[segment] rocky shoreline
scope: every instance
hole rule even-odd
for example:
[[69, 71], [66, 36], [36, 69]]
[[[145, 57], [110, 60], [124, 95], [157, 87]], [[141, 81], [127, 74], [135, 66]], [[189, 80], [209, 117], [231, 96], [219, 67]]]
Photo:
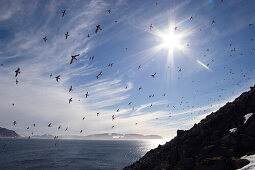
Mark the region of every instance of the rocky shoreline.
[[199, 123], [194, 125], [191, 129], [186, 131], [182, 130], [177, 130], [177, 136], [169, 142], [150, 151], [138, 161], [129, 166], [124, 168], [124, 170], [154, 170], [163, 169], [176, 170], [174, 169], [183, 170], [190, 170], [194, 169], [199, 170], [224, 170], [237, 169], [246, 165], [250, 162], [245, 159], [241, 159], [242, 156], [247, 155], [253, 155], [255, 150], [255, 113], [255, 90], [255, 86], [249, 89], [249, 91], [242, 94], [232, 102], [229, 102], [217, 111], [209, 115]]

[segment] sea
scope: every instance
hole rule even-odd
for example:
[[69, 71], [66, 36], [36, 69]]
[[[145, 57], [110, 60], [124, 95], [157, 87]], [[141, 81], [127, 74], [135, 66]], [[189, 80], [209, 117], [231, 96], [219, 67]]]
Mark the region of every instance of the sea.
[[154, 139], [150, 140], [58, 140], [55, 147], [56, 140], [50, 139], [0, 139], [0, 170], [36, 170], [40, 169], [45, 170], [53, 170], [57, 169], [62, 170], [80, 170], [78, 169], [87, 170], [120, 170], [136, 161], [144, 155], [148, 151], [156, 147], [160, 144], [164, 144], [166, 140], [158, 140]]

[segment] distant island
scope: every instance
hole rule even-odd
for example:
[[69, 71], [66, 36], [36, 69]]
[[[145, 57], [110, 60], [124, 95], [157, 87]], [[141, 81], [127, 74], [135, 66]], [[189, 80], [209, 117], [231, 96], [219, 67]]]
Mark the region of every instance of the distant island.
[[[58, 139], [71, 139], [88, 140], [117, 140], [119, 139], [124, 140], [128, 140], [145, 139], [163, 139], [161, 136], [157, 135], [151, 135], [133, 134], [128, 134], [110, 133], [103, 133], [101, 134], [94, 134], [85, 136], [73, 135], [62, 135], [58, 136]], [[54, 136], [49, 134], [45, 134], [43, 135], [35, 135], [30, 137], [32, 138], [49, 139], [53, 139], [54, 137]]]
[[15, 131], [6, 129], [7, 128], [1, 128], [0, 126], [0, 137], [3, 138], [8, 137], [9, 138], [20, 137], [20, 135], [18, 135]]

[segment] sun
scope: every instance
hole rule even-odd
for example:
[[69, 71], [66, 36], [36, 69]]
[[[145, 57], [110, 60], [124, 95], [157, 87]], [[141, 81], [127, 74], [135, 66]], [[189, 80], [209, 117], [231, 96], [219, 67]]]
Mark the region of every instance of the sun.
[[182, 40], [181, 42], [182, 37], [181, 35], [176, 33], [173, 31], [168, 31], [167, 33], [163, 34], [160, 35], [160, 36], [162, 43], [163, 44], [161, 44], [163, 48], [168, 48], [166, 49], [172, 50], [177, 48], [178, 49], [182, 49], [182, 43], [181, 45]]

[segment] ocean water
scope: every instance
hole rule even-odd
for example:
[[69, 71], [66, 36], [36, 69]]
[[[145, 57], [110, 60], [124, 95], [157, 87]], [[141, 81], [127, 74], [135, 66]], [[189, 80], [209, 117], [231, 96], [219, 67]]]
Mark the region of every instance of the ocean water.
[[[55, 148], [55, 141], [46, 139], [0, 139], [0, 170], [9, 169], [13, 170], [24, 169], [51, 169], [76, 170], [80, 169], [89, 170], [118, 170], [132, 163], [140, 158], [149, 150], [158, 146], [158, 144], [163, 144], [166, 142], [162, 140], [87, 140], [59, 140], [57, 145]], [[7, 147], [4, 147], [5, 143]]]

